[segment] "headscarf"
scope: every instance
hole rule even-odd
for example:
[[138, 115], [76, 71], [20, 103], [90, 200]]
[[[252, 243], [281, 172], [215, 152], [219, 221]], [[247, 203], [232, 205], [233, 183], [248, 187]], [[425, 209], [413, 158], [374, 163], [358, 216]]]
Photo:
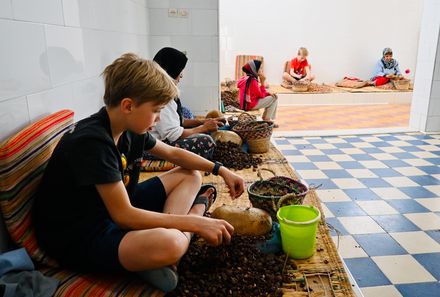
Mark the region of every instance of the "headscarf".
[[389, 60], [391, 61], [385, 61], [385, 55], [388, 54], [393, 54], [392, 49], [390, 48], [384, 48], [383, 52], [383, 56], [381, 60], [383, 65], [385, 69], [394, 69], [397, 65], [397, 61], [394, 59]]
[[156, 54], [153, 59], [156, 62], [169, 74], [171, 78], [176, 79], [184, 69], [188, 60], [185, 54], [176, 49], [169, 47], [165, 47], [160, 50]]
[[249, 62], [245, 64], [242, 68], [243, 72], [247, 74], [248, 75], [248, 79], [247, 79], [245, 88], [243, 96], [244, 96], [243, 105], [244, 110], [246, 110], [247, 103], [251, 102], [250, 92], [249, 92], [252, 79], [254, 79], [258, 80], [258, 72], [260, 68], [261, 64], [261, 61], [257, 60], [250, 60]]
[[[156, 62], [165, 70], [172, 79], [177, 79], [178, 77], [185, 67], [188, 59], [184, 53], [176, 49], [169, 47], [164, 47], [156, 53], [153, 59]], [[178, 113], [181, 126], [183, 125], [183, 113], [182, 106], [181, 102], [179, 98], [174, 98], [177, 105], [177, 113]]]

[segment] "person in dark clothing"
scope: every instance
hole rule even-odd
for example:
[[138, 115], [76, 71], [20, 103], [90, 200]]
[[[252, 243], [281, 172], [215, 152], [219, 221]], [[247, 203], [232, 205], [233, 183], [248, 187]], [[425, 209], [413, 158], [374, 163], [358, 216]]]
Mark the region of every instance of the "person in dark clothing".
[[[171, 100], [178, 96], [178, 91], [173, 80], [154, 62], [145, 60], [133, 54], [125, 54], [106, 67], [103, 73], [105, 84], [104, 107], [97, 113], [76, 123], [59, 141], [46, 168], [36, 196], [33, 216], [38, 242], [46, 252], [64, 266], [83, 271], [100, 271], [104, 272], [125, 271], [136, 272], [145, 280], [166, 292], [174, 289], [177, 284], [177, 273], [173, 267], [187, 251], [192, 233], [196, 233], [214, 246], [229, 242], [234, 228], [226, 221], [209, 218], [203, 215], [215, 199], [215, 188], [211, 186], [201, 186], [201, 176], [198, 170], [210, 172], [222, 176], [229, 188], [231, 197], [235, 199], [243, 193], [244, 185], [243, 179], [219, 164], [211, 162], [193, 153], [167, 145], [156, 139], [148, 132], [158, 120], [161, 109]], [[140, 165], [144, 149], [153, 155], [172, 162], [180, 166], [161, 175], [139, 183]]]

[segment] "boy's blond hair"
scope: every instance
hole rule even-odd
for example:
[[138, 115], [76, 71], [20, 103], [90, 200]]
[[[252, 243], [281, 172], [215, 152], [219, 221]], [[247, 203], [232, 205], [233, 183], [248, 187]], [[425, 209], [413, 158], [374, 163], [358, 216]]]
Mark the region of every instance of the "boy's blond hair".
[[106, 67], [102, 74], [104, 78], [105, 87], [104, 100], [105, 106], [113, 107], [117, 106], [124, 98], [132, 98], [138, 106], [143, 103], [153, 101], [159, 105], [165, 104], [179, 95], [179, 92], [174, 82], [169, 76], [156, 62], [144, 59], [132, 53], [125, 53], [111, 64]]
[[308, 52], [307, 48], [303, 47], [301, 47], [298, 49], [298, 53], [296, 54], [303, 56], [303, 57], [307, 57], [308, 56]]

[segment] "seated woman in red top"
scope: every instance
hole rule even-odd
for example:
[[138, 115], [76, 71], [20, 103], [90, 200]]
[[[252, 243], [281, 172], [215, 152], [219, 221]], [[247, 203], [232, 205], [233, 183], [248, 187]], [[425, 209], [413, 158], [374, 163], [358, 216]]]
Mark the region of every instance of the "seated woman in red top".
[[311, 81], [315, 79], [315, 76], [311, 74], [311, 68], [307, 61], [308, 51], [305, 47], [300, 47], [297, 53], [297, 57], [291, 60], [290, 65], [290, 72], [283, 72], [283, 79], [288, 82], [292, 83], [299, 80], [307, 80]]
[[[276, 117], [277, 101], [277, 95], [273, 93], [268, 92], [265, 87], [265, 81], [266, 79], [260, 68], [262, 62], [258, 60], [251, 60], [243, 66], [242, 70], [247, 74], [237, 81], [237, 86], [239, 90], [240, 102], [240, 108], [246, 111], [265, 108], [262, 118], [265, 120], [273, 121]], [[277, 128], [277, 125], [273, 126]]]

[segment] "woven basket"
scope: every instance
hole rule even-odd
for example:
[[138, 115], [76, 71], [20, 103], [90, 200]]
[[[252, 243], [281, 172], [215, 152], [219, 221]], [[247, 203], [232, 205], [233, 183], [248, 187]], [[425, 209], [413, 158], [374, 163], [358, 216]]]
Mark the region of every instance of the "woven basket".
[[240, 104], [238, 98], [238, 89], [233, 89], [235, 90], [222, 90], [221, 93], [221, 99], [223, 102], [225, 106], [232, 106], [238, 108], [240, 108]]
[[291, 86], [292, 91], [297, 92], [304, 92], [308, 91], [310, 84], [310, 82], [308, 81], [296, 81], [292, 83], [292, 88]]
[[270, 137], [266, 138], [254, 139], [248, 139], [247, 141], [250, 154], [251, 153], [257, 154], [264, 153], [268, 152], [270, 147]]
[[254, 139], [270, 138], [272, 134], [273, 128], [273, 122], [269, 121], [253, 121], [249, 122], [239, 122], [231, 129], [235, 132], [244, 140], [246, 141]]
[[228, 123], [231, 129], [238, 123], [241, 122], [247, 122], [254, 121], [256, 120], [256, 116], [248, 113], [247, 112], [243, 112], [238, 116], [232, 116], [228, 117]]
[[[305, 197], [309, 190], [307, 186], [300, 182], [288, 177], [282, 176], [275, 176], [275, 174], [272, 170], [265, 168], [261, 169], [271, 172], [274, 176], [274, 177], [265, 180], [262, 178], [261, 171], [258, 171], [258, 175], [260, 180], [253, 183], [247, 188], [249, 199], [253, 207], [259, 208], [267, 211], [271, 216], [273, 220], [277, 221], [276, 214], [278, 208], [285, 205], [302, 204]], [[268, 195], [260, 194], [266, 190], [264, 189], [269, 189], [277, 191], [281, 194], [279, 195]]]
[[399, 80], [391, 80], [393, 85], [395, 89], [400, 90], [408, 90], [410, 86], [410, 80], [405, 79], [401, 79]]

